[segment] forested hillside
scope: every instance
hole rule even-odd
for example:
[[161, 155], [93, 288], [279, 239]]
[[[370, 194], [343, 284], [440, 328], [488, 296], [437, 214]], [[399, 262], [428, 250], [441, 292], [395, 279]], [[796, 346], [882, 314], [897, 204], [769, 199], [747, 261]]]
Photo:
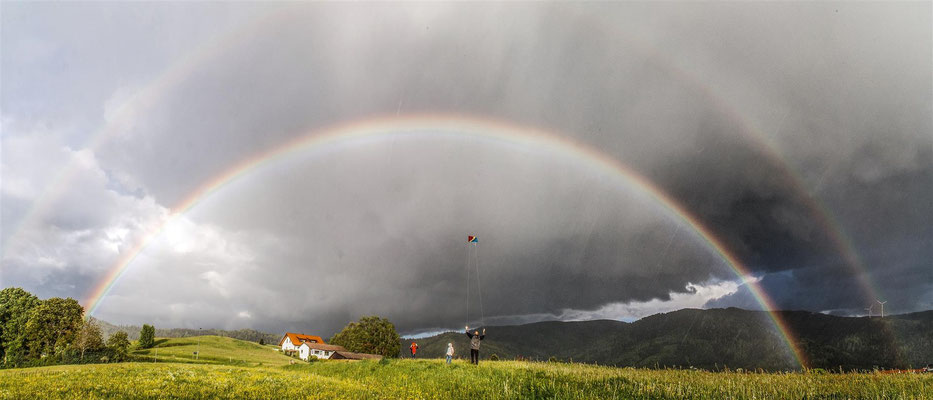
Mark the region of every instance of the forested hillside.
[[[622, 366], [659, 367], [671, 366], [716, 369], [724, 367], [735, 368], [779, 370], [796, 368], [797, 364], [785, 341], [766, 313], [731, 308], [706, 310], [688, 309], [650, 316], [632, 323], [615, 321], [545, 322], [514, 326], [488, 327], [481, 355], [485, 358], [495, 354], [501, 358], [557, 359]], [[799, 311], [779, 312], [796, 338], [795, 342], [811, 367], [839, 369], [904, 368], [922, 366], [933, 362], [933, 315], [931, 311], [880, 318], [842, 317]], [[467, 337], [462, 333], [449, 333], [417, 340], [422, 357], [441, 357], [448, 342], [453, 342], [459, 356], [468, 355]], [[407, 356], [410, 339], [402, 339], [403, 355]]]

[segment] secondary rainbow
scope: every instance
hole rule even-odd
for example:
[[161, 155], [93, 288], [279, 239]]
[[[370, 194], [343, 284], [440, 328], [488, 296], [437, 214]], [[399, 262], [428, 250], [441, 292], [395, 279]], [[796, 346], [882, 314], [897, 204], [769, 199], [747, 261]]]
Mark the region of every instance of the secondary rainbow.
[[396, 117], [380, 117], [347, 123], [308, 132], [280, 145], [258, 153], [245, 159], [201, 185], [170, 211], [169, 215], [130, 249], [124, 252], [90, 293], [85, 302], [89, 316], [96, 312], [102, 301], [136, 258], [169, 223], [197, 205], [201, 201], [234, 180], [287, 155], [314, 149], [324, 150], [336, 145], [348, 144], [358, 141], [409, 138], [469, 138], [529, 149], [549, 150], [580, 161], [620, 180], [627, 186], [645, 193], [693, 229], [729, 266], [748, 287], [759, 304], [768, 314], [801, 367], [808, 366], [795, 341], [795, 337], [778, 313], [774, 304], [752, 277], [749, 271], [706, 226], [674, 199], [650, 181], [616, 159], [589, 146], [536, 128], [516, 125], [506, 122], [460, 115], [425, 114]]
[[[771, 135], [766, 134], [766, 130], [738, 111], [738, 107], [732, 103], [705, 79], [701, 79], [684, 68], [666, 53], [659, 52], [659, 48], [646, 45], [638, 41], [637, 37], [621, 30], [619, 25], [605, 19], [605, 14], [580, 12], [572, 15], [587, 20], [586, 26], [604, 31], [604, 37], [612, 37], [636, 48], [638, 53], [648, 56], [647, 60], [654, 67], [666, 72], [676, 78], [678, 82], [691, 86], [702, 96], [704, 100], [736, 126], [737, 132], [750, 141], [753, 146], [780, 172], [780, 178], [789, 185], [800, 201], [804, 205], [841, 256], [844, 263], [853, 273], [860, 287], [864, 300], [871, 302], [882, 297], [879, 290], [870, 279], [871, 274], [860, 257], [852, 240], [823, 201], [806, 184], [800, 172], [787, 162], [780, 147]], [[781, 126], [777, 126], [775, 134], [779, 133]]]

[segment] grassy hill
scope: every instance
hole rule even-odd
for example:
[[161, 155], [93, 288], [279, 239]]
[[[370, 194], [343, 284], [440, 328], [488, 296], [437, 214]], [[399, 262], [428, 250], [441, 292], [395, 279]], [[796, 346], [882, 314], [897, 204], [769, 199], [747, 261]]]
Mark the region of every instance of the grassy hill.
[[[724, 367], [780, 371], [798, 368], [797, 362], [765, 312], [736, 309], [720, 309], [704, 310], [686, 309], [647, 317], [632, 323], [614, 321], [544, 322], [515, 326], [488, 327], [488, 335], [482, 346], [481, 356], [487, 358], [493, 354], [504, 359], [548, 360], [552, 356], [558, 359], [606, 365], [643, 367], [693, 367], [716, 370]], [[933, 312], [927, 312], [872, 318], [841, 317], [800, 311], [780, 312], [797, 338], [796, 345], [801, 348], [812, 368], [839, 369], [905, 368], [922, 366], [933, 362]], [[459, 332], [451, 332], [417, 340], [421, 357], [442, 357], [448, 342], [453, 342], [459, 356], [468, 356], [467, 336]], [[410, 339], [402, 339], [402, 354], [407, 358]]]
[[[262, 346], [255, 343], [231, 338], [215, 336], [198, 336], [200, 337], [176, 338], [160, 338], [156, 340], [156, 346], [150, 349], [134, 350], [131, 354], [139, 359], [160, 362], [212, 364], [251, 366], [279, 366], [289, 364], [293, 359], [278, 352], [274, 346]], [[194, 353], [200, 349], [200, 354], [196, 357]]]
[[[136, 355], [151, 358], [154, 362], [77, 365], [0, 370], [0, 399], [42, 398], [47, 399], [206, 399], [514, 399], [537, 398], [586, 399], [716, 399], [887, 398], [920, 399], [928, 397], [933, 384], [933, 374], [907, 374], [853, 373], [841, 374], [712, 372], [692, 370], [621, 368], [570, 363], [487, 361], [475, 366], [459, 360], [448, 366], [441, 360], [325, 361], [292, 363], [293, 359], [277, 353], [273, 347], [217, 336], [159, 339], [157, 348], [136, 351]], [[558, 329], [586, 330], [589, 325], [585, 324], [554, 327]], [[196, 361], [192, 355], [200, 342], [201, 356]], [[607, 327], [612, 323], [596, 322], [591, 327]], [[536, 325], [542, 330], [554, 323]]]

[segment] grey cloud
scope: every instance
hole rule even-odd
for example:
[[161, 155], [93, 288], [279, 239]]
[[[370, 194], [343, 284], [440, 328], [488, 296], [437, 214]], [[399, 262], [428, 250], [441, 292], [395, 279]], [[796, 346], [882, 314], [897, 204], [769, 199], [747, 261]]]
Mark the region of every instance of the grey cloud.
[[[245, 158], [312, 129], [377, 115], [444, 112], [483, 116], [546, 129], [597, 148], [633, 167], [675, 197], [751, 269], [780, 307], [819, 310], [857, 310], [863, 302], [859, 279], [868, 279], [906, 310], [928, 308], [933, 211], [933, 135], [929, 4], [422, 4], [403, 7], [365, 4], [299, 4], [279, 9], [249, 5], [144, 6], [163, 18], [145, 19], [135, 7], [74, 7], [76, 17], [49, 5], [4, 6], [4, 78], [3, 111], [26, 119], [46, 119], [77, 147], [103, 122], [103, 103], [139, 94], [149, 80], [189, 59], [203, 60], [158, 91], [155, 102], [128, 103], [127, 124], [94, 152], [106, 179], [126, 187], [120, 204], [107, 203], [73, 184], [54, 223], [62, 229], [119, 224], [107, 211], [147, 197], [169, 209], [207, 180]], [[574, 162], [463, 140], [368, 144], [313, 157], [300, 154], [237, 181], [206, 200], [189, 215], [193, 223], [242, 251], [226, 260], [217, 249], [179, 255], [157, 245], [114, 292], [127, 304], [144, 305], [131, 292], [150, 281], [147, 298], [177, 298], [178, 306], [152, 309], [166, 323], [186, 324], [209, 313], [212, 323], [275, 328], [318, 325], [329, 331], [364, 313], [386, 314], [405, 330], [458, 326], [464, 295], [461, 237], [474, 231], [483, 237], [484, 289], [491, 316], [557, 315], [564, 309], [594, 310], [611, 303], [668, 299], [687, 284], [735, 277], [691, 232], [635, 192], [615, 186]], [[850, 238], [867, 271], [863, 275], [846, 264], [827, 229], [837, 228]], [[236, 302], [217, 292], [195, 297], [210, 270], [224, 277]], [[756, 306], [741, 292], [707, 304]], [[328, 277], [328, 288], [311, 289], [293, 276]], [[133, 319], [131, 311], [112, 306], [101, 308], [115, 319]], [[139, 61], [101, 62], [116, 53], [140, 53]], [[24, 207], [5, 194], [2, 211], [15, 214]], [[299, 305], [290, 313], [275, 308], [282, 300]], [[41, 84], [37, 77], [58, 71], [55, 79]], [[250, 320], [235, 319], [241, 308], [250, 310]], [[31, 13], [9, 30], [8, 19]], [[34, 52], [29, 62], [10, 57]]]

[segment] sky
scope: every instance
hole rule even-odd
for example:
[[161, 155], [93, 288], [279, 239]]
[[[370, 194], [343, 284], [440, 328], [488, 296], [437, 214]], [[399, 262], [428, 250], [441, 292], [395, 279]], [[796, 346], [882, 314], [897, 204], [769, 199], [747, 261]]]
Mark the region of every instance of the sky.
[[[682, 308], [738, 307], [760, 309], [748, 286], [759, 285], [777, 308], [860, 316], [878, 299], [889, 314], [933, 309], [933, 22], [930, 2], [832, 3], [308, 3], [2, 2], [0, 10], [0, 287], [22, 287], [42, 297], [74, 297], [88, 308], [96, 290], [134, 249], [141, 249], [93, 311], [95, 317], [121, 324], [311, 332], [328, 336], [359, 317], [374, 314], [389, 318], [403, 334], [416, 334], [479, 324], [509, 324], [543, 320], [633, 319]], [[367, 139], [303, 148], [272, 158], [199, 198], [198, 190], [244, 162], [298, 139], [325, 135], [350, 123], [377, 133]], [[650, 191], [656, 187], [710, 233], [708, 238]], [[719, 244], [748, 270], [738, 275], [710, 242]], [[626, 177], [605, 168], [605, 159], [629, 169]], [[480, 236], [475, 249], [465, 242], [467, 234]]]

